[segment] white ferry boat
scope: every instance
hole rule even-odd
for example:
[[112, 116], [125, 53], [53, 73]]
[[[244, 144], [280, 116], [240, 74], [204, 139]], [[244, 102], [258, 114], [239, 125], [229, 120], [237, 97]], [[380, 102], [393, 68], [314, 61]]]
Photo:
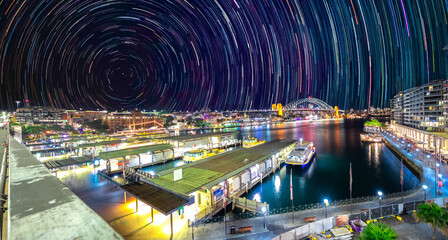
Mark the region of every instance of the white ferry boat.
[[300, 140], [295, 144], [294, 148], [286, 158], [285, 163], [295, 165], [299, 165], [303, 168], [302, 169], [307, 167], [311, 161], [314, 156], [315, 152], [315, 149], [313, 145], [313, 142], [309, 141], [304, 141]]

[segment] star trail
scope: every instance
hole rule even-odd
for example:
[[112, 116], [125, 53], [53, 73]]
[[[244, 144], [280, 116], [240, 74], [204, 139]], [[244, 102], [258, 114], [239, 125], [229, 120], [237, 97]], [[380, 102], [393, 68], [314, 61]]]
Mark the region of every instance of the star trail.
[[131, 1], [117, 0], [74, 0], [68, 1], [0, 0], [0, 107], [14, 109], [18, 100], [30, 99], [31, 104], [71, 109], [117, 109], [198, 110], [206, 106], [213, 110], [269, 108], [272, 103], [286, 103], [309, 96], [316, 97], [342, 109], [376, 107], [387, 107], [391, 97], [401, 90], [420, 85], [429, 81], [446, 77], [447, 67], [446, 52], [441, 50], [448, 44], [448, 0], [398, 0], [278, 0], [273, 1], [261, 0], [186, 1], [164, 0]]

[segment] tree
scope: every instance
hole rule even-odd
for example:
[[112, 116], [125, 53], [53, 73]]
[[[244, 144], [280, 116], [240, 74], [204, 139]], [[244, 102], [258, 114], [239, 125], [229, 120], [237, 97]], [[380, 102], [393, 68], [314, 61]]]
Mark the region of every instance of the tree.
[[416, 214], [416, 218], [420, 221], [422, 221], [429, 224], [432, 228], [432, 239], [434, 240], [435, 238], [436, 231], [438, 227], [442, 229], [445, 234], [446, 234], [446, 230], [448, 229], [448, 212], [444, 209], [434, 203], [426, 204], [426, 203], [418, 206]]
[[56, 124], [55, 124], [51, 126], [49, 126], [45, 129], [47, 129], [54, 132], [59, 132], [63, 130], [63, 129], [60, 125]]
[[364, 122], [366, 123], [363, 125], [368, 126], [372, 126], [381, 127], [384, 125], [376, 119], [372, 119], [371, 121]]
[[174, 117], [170, 115], [166, 117], [165, 120], [164, 127], [167, 128], [175, 124], [172, 122], [174, 121]]
[[359, 239], [364, 240], [380, 239], [383, 240], [392, 240], [397, 239], [398, 236], [394, 230], [384, 223], [379, 222], [377, 223], [372, 223], [368, 224], [366, 228], [362, 231]]
[[77, 132], [72, 125], [66, 124], [65, 126], [64, 124], [63, 130], [68, 133], [73, 133], [73, 134], [77, 133]]
[[101, 119], [97, 119], [99, 120], [95, 120], [84, 123], [83, 126], [86, 126], [91, 129], [96, 131], [97, 132], [106, 132], [108, 130], [108, 126], [106, 124], [105, 125]]

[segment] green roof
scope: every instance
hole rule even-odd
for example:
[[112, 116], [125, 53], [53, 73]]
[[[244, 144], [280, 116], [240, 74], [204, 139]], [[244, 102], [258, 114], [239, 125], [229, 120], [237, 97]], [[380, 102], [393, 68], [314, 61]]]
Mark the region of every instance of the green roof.
[[123, 141], [121, 140], [112, 140], [110, 141], [103, 141], [91, 143], [81, 144], [77, 147], [82, 148], [86, 148], [100, 146], [111, 145], [115, 144], [120, 143]]
[[174, 148], [174, 146], [167, 144], [157, 144], [155, 145], [151, 145], [139, 147], [131, 147], [131, 148], [114, 151], [106, 152], [108, 153], [100, 153], [98, 157], [98, 158], [102, 159], [106, 159], [106, 154], [108, 159], [118, 158], [122, 157], [151, 152], [157, 151]]
[[216, 136], [226, 135], [230, 135], [235, 134], [232, 132], [210, 132], [212, 133], [194, 134], [186, 134], [182, 135], [165, 137], [159, 138], [160, 139], [175, 141], [181, 141], [197, 139], [206, 138]]
[[[274, 140], [269, 142], [255, 146], [251, 148], [242, 148], [210, 157], [199, 161], [184, 165], [164, 171], [158, 173], [159, 177], [150, 180], [151, 182], [181, 194], [187, 195], [203, 187], [211, 187], [233, 176], [266, 159], [270, 156], [295, 143], [295, 140]], [[173, 170], [182, 168], [182, 179], [174, 182]]]

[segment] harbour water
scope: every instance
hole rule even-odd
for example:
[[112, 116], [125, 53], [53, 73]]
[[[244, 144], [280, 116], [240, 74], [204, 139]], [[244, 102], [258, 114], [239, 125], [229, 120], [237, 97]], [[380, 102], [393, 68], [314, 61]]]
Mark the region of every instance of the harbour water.
[[[349, 169], [352, 162], [353, 197], [370, 196], [381, 190], [384, 194], [401, 191], [400, 179], [401, 163], [383, 143], [361, 143], [360, 134], [363, 129], [364, 120], [349, 120], [285, 123], [234, 129], [227, 129], [227, 131], [236, 131], [240, 137], [254, 137], [268, 141], [275, 139], [301, 139], [308, 141], [313, 141], [316, 148], [316, 155], [308, 169], [302, 170], [300, 166], [291, 166], [283, 165], [281, 169], [263, 180], [263, 184], [258, 184], [248, 192], [247, 198], [269, 203], [271, 209], [291, 206], [290, 193], [290, 174], [292, 168], [293, 195], [294, 205], [320, 202], [324, 199], [335, 200], [346, 199], [350, 197], [349, 184], [350, 179]], [[419, 185], [419, 180], [404, 166], [404, 191], [411, 189]], [[181, 159], [167, 164], [149, 167], [143, 170], [158, 172], [183, 163]]]

